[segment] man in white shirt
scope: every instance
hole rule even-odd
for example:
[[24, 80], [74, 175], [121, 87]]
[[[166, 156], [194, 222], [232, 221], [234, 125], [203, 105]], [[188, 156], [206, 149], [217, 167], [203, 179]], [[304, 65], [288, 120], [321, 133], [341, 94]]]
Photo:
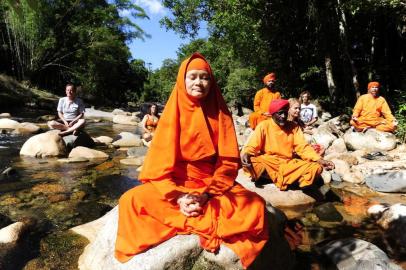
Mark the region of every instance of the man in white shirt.
[[306, 126], [311, 126], [317, 121], [318, 117], [317, 109], [315, 105], [310, 103], [310, 99], [311, 97], [309, 91], [305, 91], [301, 93], [300, 97], [301, 105], [300, 114], [300, 118]]
[[84, 126], [85, 122], [84, 116], [85, 108], [82, 100], [76, 97], [76, 87], [72, 84], [67, 84], [65, 90], [67, 96], [59, 99], [57, 110], [59, 118], [61, 118], [56, 121], [49, 121], [48, 126], [52, 129], [57, 129], [62, 131], [58, 135], [64, 136], [72, 133], [76, 136], [77, 131]]

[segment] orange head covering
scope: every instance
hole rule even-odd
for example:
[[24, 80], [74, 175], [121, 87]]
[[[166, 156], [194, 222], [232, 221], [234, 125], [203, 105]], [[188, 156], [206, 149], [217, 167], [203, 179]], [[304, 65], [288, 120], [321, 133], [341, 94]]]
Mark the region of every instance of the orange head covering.
[[266, 84], [268, 84], [266, 83], [270, 80], [276, 80], [276, 76], [275, 73], [270, 73], [266, 75], [263, 79], [263, 83]]
[[284, 99], [275, 99], [277, 100], [272, 100], [269, 106], [268, 113], [272, 115], [273, 114], [277, 112], [283, 108], [289, 106], [289, 101]]
[[187, 72], [191, 70], [204, 70], [210, 73], [210, 67], [208, 63], [204, 60], [201, 58], [193, 58], [195, 59], [191, 60], [187, 67], [186, 73]]
[[[237, 141], [232, 118], [230, 113], [215, 81], [210, 67], [204, 57], [198, 53], [194, 53], [191, 57], [182, 62], [178, 74], [176, 83], [163, 111], [148, 152], [144, 162], [143, 168], [138, 179], [142, 181], [158, 180], [169, 177], [174, 170], [177, 160], [188, 161], [196, 161], [211, 156], [231, 158], [239, 161], [239, 154]], [[202, 100], [192, 100], [187, 94], [185, 84], [185, 78], [187, 71], [201, 66], [202, 62], [210, 75], [211, 83], [211, 88], [207, 96]]]
[[380, 87], [380, 86], [379, 82], [372, 81], [374, 82], [369, 82], [368, 85], [368, 90], [373, 87]]

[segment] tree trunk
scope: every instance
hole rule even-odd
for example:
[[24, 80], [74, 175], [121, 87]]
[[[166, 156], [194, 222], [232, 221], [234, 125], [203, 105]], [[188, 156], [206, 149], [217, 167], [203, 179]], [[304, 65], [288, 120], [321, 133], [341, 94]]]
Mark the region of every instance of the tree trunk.
[[327, 83], [328, 88], [330, 97], [332, 98], [333, 103], [335, 103], [336, 97], [336, 86], [333, 75], [333, 70], [331, 58], [329, 54], [326, 54], [325, 57], [325, 63]]
[[343, 51], [345, 56], [351, 67], [351, 71], [352, 73], [351, 75], [352, 79], [353, 89], [356, 99], [360, 96], [358, 77], [358, 73], [353, 60], [349, 52], [348, 40], [347, 36], [346, 23], [346, 17], [343, 9], [341, 5], [341, 0], [337, 0], [337, 13], [339, 21], [339, 30]]

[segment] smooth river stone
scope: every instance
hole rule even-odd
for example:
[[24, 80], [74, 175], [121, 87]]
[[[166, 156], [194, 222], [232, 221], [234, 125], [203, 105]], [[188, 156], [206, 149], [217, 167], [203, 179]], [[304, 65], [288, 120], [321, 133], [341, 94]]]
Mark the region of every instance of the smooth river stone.
[[395, 172], [388, 172], [377, 174], [370, 175], [365, 178], [367, 186], [376, 191], [382, 192], [393, 193], [406, 193], [406, 171], [397, 171]]

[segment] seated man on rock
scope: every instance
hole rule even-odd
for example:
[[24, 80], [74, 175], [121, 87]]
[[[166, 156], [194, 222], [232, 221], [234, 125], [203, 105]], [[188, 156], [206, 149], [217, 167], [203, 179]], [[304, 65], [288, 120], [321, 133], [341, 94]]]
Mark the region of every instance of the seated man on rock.
[[278, 99], [272, 101], [267, 112], [271, 115], [271, 118], [260, 123], [242, 151], [242, 163], [245, 170], [251, 173], [254, 181], [266, 178], [273, 182], [281, 190], [285, 190], [293, 184], [299, 188], [303, 188], [312, 185], [314, 181], [321, 173], [324, 167], [327, 169], [334, 169], [334, 163], [322, 159], [306, 141], [300, 127], [296, 124], [287, 120], [288, 114], [289, 104], [288, 100]]
[[370, 128], [374, 128], [381, 131], [389, 132], [393, 132], [396, 128], [397, 124], [396, 120], [392, 114], [387, 102], [382, 96], [379, 96], [379, 90], [380, 84], [377, 82], [370, 82], [368, 85], [368, 93], [360, 96], [357, 101], [353, 110], [352, 121], [351, 119], [350, 123], [356, 131], [363, 132]]
[[49, 128], [61, 130], [59, 135], [64, 136], [73, 133], [73, 135], [76, 135], [77, 131], [84, 126], [85, 122], [84, 116], [85, 108], [82, 100], [76, 97], [76, 87], [72, 84], [67, 84], [65, 89], [66, 93], [66, 97], [60, 98], [59, 100], [57, 109], [59, 118], [57, 121], [49, 121], [48, 124]]

